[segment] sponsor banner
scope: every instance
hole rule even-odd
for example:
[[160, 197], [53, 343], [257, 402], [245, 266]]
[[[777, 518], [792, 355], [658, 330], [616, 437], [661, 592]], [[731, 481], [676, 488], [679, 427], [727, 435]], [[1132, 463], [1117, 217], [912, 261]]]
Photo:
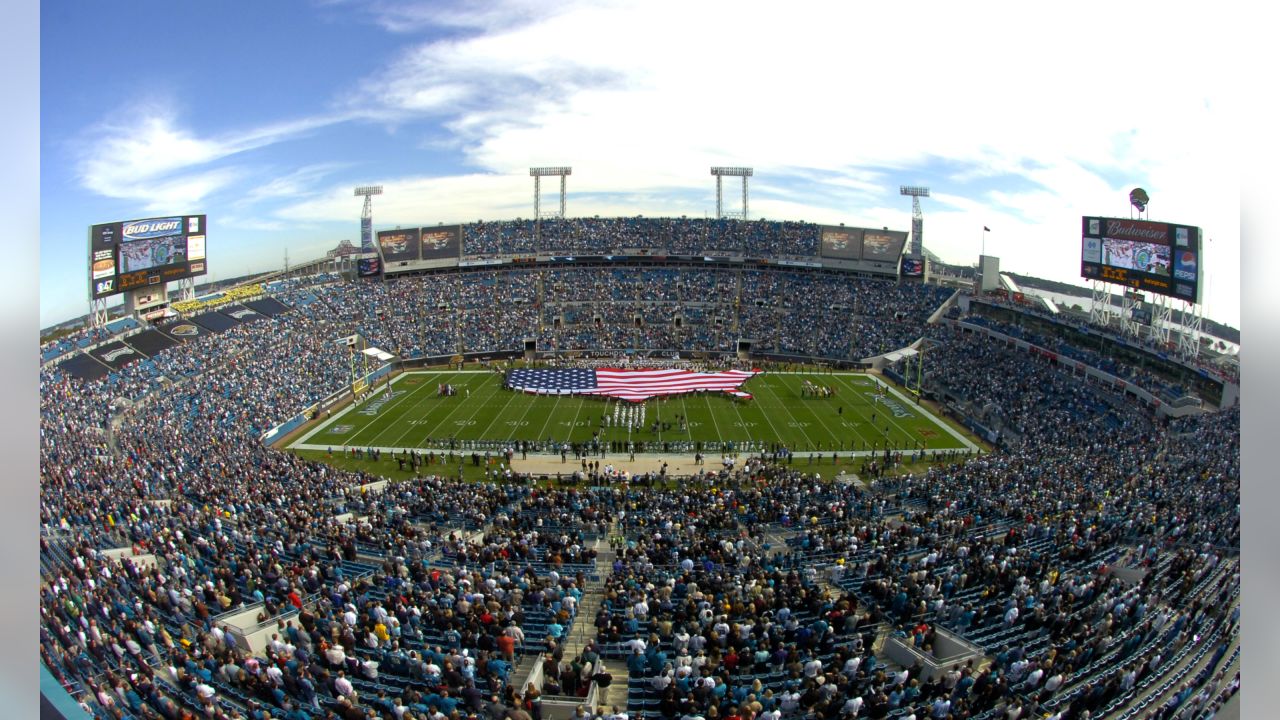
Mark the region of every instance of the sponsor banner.
[[95, 280], [114, 277], [116, 273], [116, 266], [114, 250], [110, 249], [92, 251], [91, 261], [91, 277]]
[[820, 230], [820, 256], [841, 259], [857, 260], [861, 257], [863, 229], [853, 228], [822, 226]]
[[367, 254], [376, 252], [374, 245], [372, 231], [372, 218], [361, 218], [361, 252]]
[[189, 236], [187, 239], [187, 255], [190, 260], [205, 260], [205, 236], [199, 235], [197, 236]]
[[114, 294], [116, 290], [116, 278], [112, 277], [106, 279], [94, 281], [92, 287], [93, 296], [96, 298], [108, 296]]
[[114, 341], [95, 348], [89, 352], [94, 358], [111, 369], [116, 370], [122, 369], [131, 363], [146, 358], [144, 354], [121, 341]]
[[173, 217], [127, 222], [123, 224], [121, 232], [123, 243], [152, 238], [169, 237], [183, 234], [183, 219], [179, 217]]
[[820, 263], [807, 261], [785, 260], [775, 260], [770, 262], [777, 265], [791, 266], [811, 268], [820, 268], [824, 266]]
[[1084, 262], [1101, 263], [1102, 257], [1102, 242], [1100, 238], [1084, 237], [1083, 242], [1082, 258]]
[[1198, 277], [1196, 253], [1190, 250], [1174, 250], [1174, 277], [1180, 280], [1196, 281]]
[[458, 267], [490, 266], [499, 265], [507, 263], [508, 261], [504, 259], [477, 259], [475, 260], [462, 260], [458, 262]]
[[1169, 226], [1164, 223], [1127, 219], [1102, 218], [1103, 236], [1110, 238], [1169, 245]]

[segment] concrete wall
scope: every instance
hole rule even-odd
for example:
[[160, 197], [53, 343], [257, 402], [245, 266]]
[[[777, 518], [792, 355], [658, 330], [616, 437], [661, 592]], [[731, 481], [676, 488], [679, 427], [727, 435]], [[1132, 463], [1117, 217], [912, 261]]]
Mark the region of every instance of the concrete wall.
[[910, 667], [918, 663], [923, 667], [922, 680], [927, 681], [942, 677], [953, 666], [958, 664], [962, 666], [970, 660], [974, 661], [975, 669], [980, 669], [987, 661], [980, 648], [965, 641], [959, 637], [942, 628], [938, 628], [935, 635], [933, 653], [927, 654], [916, 649], [907, 640], [891, 637], [885, 639], [882, 651], [889, 659], [903, 667]]
[[113, 560], [120, 560], [127, 557], [136, 567], [143, 569], [155, 568], [157, 562], [155, 555], [151, 554], [134, 554], [133, 549], [129, 547], [111, 549], [100, 551], [102, 555]]

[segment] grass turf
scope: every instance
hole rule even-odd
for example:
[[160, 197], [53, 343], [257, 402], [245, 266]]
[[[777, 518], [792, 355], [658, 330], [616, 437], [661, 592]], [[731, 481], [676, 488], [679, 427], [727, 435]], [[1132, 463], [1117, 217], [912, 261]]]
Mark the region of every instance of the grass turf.
[[[644, 427], [601, 426], [601, 416], [614, 413], [614, 406], [631, 407], [635, 404], [584, 396], [535, 396], [504, 390], [502, 375], [491, 372], [426, 371], [403, 374], [392, 383], [392, 396], [383, 390], [339, 416], [324, 421], [290, 446], [326, 458], [328, 448], [361, 447], [404, 449], [448, 448], [453, 441], [458, 447], [498, 448], [515, 440], [540, 444], [589, 442], [596, 433], [601, 440], [643, 443], [646, 451], [720, 453], [731, 443], [736, 451], [767, 448], [778, 442], [796, 454], [797, 465], [811, 453], [822, 453], [895, 449], [962, 449], [967, 446], [944, 428], [943, 422], [905, 396], [893, 392], [878, 398], [873, 377], [854, 373], [765, 373], [748, 381], [743, 388], [755, 399], [738, 400], [722, 394], [702, 393], [646, 401]], [[803, 397], [801, 387], [805, 380], [836, 389], [836, 395], [826, 398]], [[458, 391], [455, 396], [440, 397], [436, 390], [441, 383], [451, 383]], [[654, 421], [670, 425], [653, 429]]]

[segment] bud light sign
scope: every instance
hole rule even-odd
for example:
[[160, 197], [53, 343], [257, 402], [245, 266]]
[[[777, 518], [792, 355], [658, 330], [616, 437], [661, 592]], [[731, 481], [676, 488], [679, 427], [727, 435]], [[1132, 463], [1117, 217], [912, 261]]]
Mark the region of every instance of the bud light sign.
[[181, 218], [160, 219], [139, 221], [123, 224], [122, 236], [127, 241], [182, 234], [183, 223]]

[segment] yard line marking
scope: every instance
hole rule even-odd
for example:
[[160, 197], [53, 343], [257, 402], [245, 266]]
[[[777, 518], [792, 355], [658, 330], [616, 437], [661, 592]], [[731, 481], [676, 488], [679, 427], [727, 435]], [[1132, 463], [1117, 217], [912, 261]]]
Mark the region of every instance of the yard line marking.
[[[351, 445], [375, 444], [377, 440], [397, 426], [396, 420], [403, 418], [406, 413], [402, 412], [396, 417], [391, 417], [391, 410], [398, 407], [413, 396], [430, 386], [430, 381], [420, 382], [419, 387], [409, 392], [407, 396], [386, 406], [378, 415], [371, 417], [369, 423], [352, 437]], [[365, 431], [379, 425], [382, 421], [386, 421], [386, 426], [366, 443], [357, 443], [353, 441]], [[422, 405], [429, 395], [408, 406], [409, 411]], [[433, 380], [441, 374], [435, 373], [430, 376]]]
[[[833, 432], [811, 407], [805, 406], [810, 415], [819, 421], [824, 427], [830, 435], [833, 443], [839, 441], [839, 436]], [[778, 400], [781, 406], [796, 423], [800, 422], [788, 405], [784, 402], [777, 392], [770, 388], [770, 390]], [[796, 425], [801, 431], [809, 445], [811, 451], [814, 450], [812, 438], [804, 431], [802, 426]], [[780, 384], [787, 390], [794, 390], [789, 385], [779, 380]]]
[[[335, 415], [327, 419], [300, 438], [291, 447], [303, 444], [357, 408], [354, 404], [348, 404]], [[395, 376], [391, 381], [392, 386], [411, 373]], [[386, 386], [374, 389], [372, 397], [386, 390]]]
[[[773, 424], [768, 411], [762, 409], [761, 413], [769, 424], [773, 431], [776, 442], [784, 442], [783, 435], [778, 431], [777, 427]], [[762, 389], [767, 389], [773, 395], [775, 399], [779, 399], [776, 393], [767, 383], [762, 383], [759, 387]], [[807, 433], [804, 433], [803, 428], [797, 425], [797, 428], [808, 438]], [[736, 411], [738, 404], [736, 400], [732, 402]]]
[[[507, 408], [514, 399], [523, 393], [512, 390], [509, 398], [499, 411], [493, 417], [485, 429], [478, 434], [478, 437], [469, 439], [476, 440], [485, 440], [489, 430], [501, 415], [504, 414]], [[468, 420], [473, 419], [483, 407], [487, 406], [487, 400], [497, 394], [497, 390], [485, 398], [485, 404], [478, 406], [476, 410]], [[501, 382], [497, 385], [501, 388]]]
[[[547, 413], [547, 417], [542, 427], [534, 438], [535, 442], [540, 443], [544, 440], [543, 435], [546, 431], [552, 419], [558, 416], [558, 406], [562, 396], [556, 394], [552, 409]], [[546, 450], [550, 450], [550, 441]], [[546, 440], [551, 440], [548, 435]], [[530, 402], [531, 407], [534, 402]]]
[[713, 421], [715, 428], [718, 441], [722, 444], [726, 442], [726, 438], [724, 438], [718, 424], [715, 411], [711, 407], [708, 396], [704, 393], [703, 395], [707, 405], [708, 411]]
[[[459, 402], [444, 418], [427, 432], [423, 439], [428, 440], [450, 420], [457, 411], [461, 409], [469, 403], [463, 402]], [[496, 394], [500, 386], [499, 382], [484, 398], [478, 398], [474, 401], [476, 409], [472, 413], [468, 420], [472, 419], [479, 410], [487, 405], [487, 401]], [[457, 438], [457, 433], [453, 432], [449, 437]], [[485, 386], [483, 381], [479, 387], [483, 390]]]

